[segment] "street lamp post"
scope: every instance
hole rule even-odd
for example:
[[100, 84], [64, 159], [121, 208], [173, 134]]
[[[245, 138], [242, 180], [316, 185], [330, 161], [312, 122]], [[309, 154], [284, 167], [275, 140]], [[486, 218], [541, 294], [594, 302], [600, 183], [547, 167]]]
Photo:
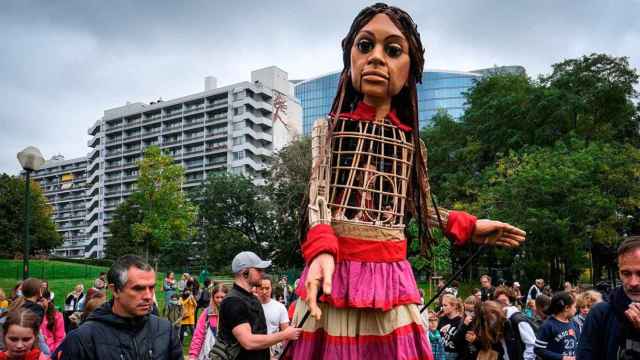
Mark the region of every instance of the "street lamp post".
[[17, 157], [26, 174], [25, 179], [25, 214], [24, 239], [23, 270], [23, 279], [29, 278], [29, 263], [30, 241], [30, 237], [29, 230], [31, 206], [29, 193], [30, 191], [30, 173], [39, 169], [44, 164], [45, 160], [39, 150], [33, 146], [29, 146], [17, 154]]

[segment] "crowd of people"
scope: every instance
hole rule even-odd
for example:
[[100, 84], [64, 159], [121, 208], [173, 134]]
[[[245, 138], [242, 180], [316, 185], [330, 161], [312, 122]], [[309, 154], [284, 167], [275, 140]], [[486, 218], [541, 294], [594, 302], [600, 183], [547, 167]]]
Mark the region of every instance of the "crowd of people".
[[[185, 335], [191, 335], [188, 353], [189, 360], [208, 359], [223, 344], [236, 350], [236, 359], [278, 359], [282, 354], [287, 341], [296, 341], [302, 330], [290, 325], [291, 309], [295, 306], [296, 296], [285, 277], [276, 282], [264, 272], [270, 263], [249, 252], [237, 254], [232, 265], [234, 280], [232, 285], [216, 282], [205, 276], [199, 280], [185, 273], [178, 282], [170, 272], [163, 281], [164, 308], [160, 312], [155, 297], [155, 270], [137, 256], [126, 256], [116, 261], [108, 272], [100, 275], [87, 292], [80, 283], [64, 298], [61, 312], [55, 305], [55, 295], [44, 280], [30, 278], [17, 283], [9, 297], [0, 289], [0, 321], [2, 328], [0, 359], [182, 359]], [[442, 292], [435, 310], [422, 313], [434, 359], [485, 360], [551, 359], [555, 360], [640, 359], [640, 237], [624, 241], [618, 251], [619, 274], [622, 285], [611, 290], [610, 294], [567, 283], [555, 293], [542, 279], [537, 279], [525, 293], [518, 283], [493, 282], [487, 274], [480, 277], [480, 286], [464, 299], [460, 297], [459, 283], [454, 281], [449, 288], [439, 283]], [[112, 298], [107, 301], [107, 288]]]
[[458, 297], [458, 283], [454, 281], [451, 287], [445, 288], [443, 283], [438, 284], [443, 294], [439, 299], [437, 311], [429, 311], [422, 315], [428, 332], [435, 360], [456, 359], [463, 360], [472, 359], [547, 360], [640, 359], [640, 238], [631, 238], [622, 243], [618, 251], [619, 274], [622, 285], [613, 289], [610, 294], [603, 294], [595, 290], [565, 282], [562, 288], [555, 292], [541, 279], [536, 279], [527, 292], [523, 293], [518, 282], [507, 284], [500, 280], [495, 287], [490, 276], [484, 274], [480, 279], [480, 288], [472, 289], [472, 294], [464, 300]]

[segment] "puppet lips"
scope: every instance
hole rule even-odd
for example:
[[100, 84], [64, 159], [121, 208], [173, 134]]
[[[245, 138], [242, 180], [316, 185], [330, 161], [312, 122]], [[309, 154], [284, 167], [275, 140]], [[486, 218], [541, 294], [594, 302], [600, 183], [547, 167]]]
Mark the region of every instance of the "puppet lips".
[[389, 80], [389, 76], [385, 73], [377, 71], [365, 71], [361, 74], [363, 78], [383, 80], [387, 81]]

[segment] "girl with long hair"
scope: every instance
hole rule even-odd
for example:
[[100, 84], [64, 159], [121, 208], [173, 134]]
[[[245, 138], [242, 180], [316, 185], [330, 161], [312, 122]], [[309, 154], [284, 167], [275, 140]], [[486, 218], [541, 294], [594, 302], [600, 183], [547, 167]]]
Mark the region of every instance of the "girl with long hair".
[[[193, 360], [206, 359], [208, 355], [210, 348], [214, 344], [217, 333], [219, 308], [222, 301], [228, 292], [228, 288], [223, 284], [216, 284], [211, 290], [211, 298], [209, 306], [204, 310], [198, 319], [195, 332], [192, 338], [189, 353], [189, 360]], [[209, 288], [204, 288], [203, 291], [209, 291]]]
[[562, 291], [555, 294], [551, 299], [549, 306], [545, 312], [549, 316], [544, 322], [538, 332], [535, 344], [535, 354], [544, 359], [550, 359], [575, 360], [575, 353], [578, 345], [579, 331], [576, 326], [571, 320], [576, 312], [576, 301], [572, 294], [566, 291]]
[[306, 265], [298, 292], [303, 301], [297, 302], [293, 322], [298, 323], [308, 310], [310, 315], [303, 328], [303, 335], [291, 347], [285, 357], [358, 359], [362, 358], [431, 359], [432, 355], [417, 306], [420, 298], [410, 265], [406, 258], [406, 224], [415, 218], [424, 253], [434, 242], [429, 229], [437, 225], [459, 245], [470, 241], [516, 247], [524, 238], [524, 232], [508, 224], [476, 218], [463, 212], [449, 211], [432, 206], [426, 164], [426, 147], [420, 142], [416, 83], [421, 82], [424, 62], [424, 51], [416, 25], [408, 13], [398, 8], [379, 3], [362, 10], [356, 17], [342, 43], [344, 66], [329, 118], [316, 121], [312, 133], [312, 165], [309, 195], [304, 204], [301, 225], [302, 252]]
[[41, 352], [38, 346], [38, 342], [39, 324], [40, 320], [36, 314], [27, 309], [19, 308], [9, 312], [3, 325], [3, 338], [5, 350], [0, 353], [0, 360], [46, 360], [50, 358]]
[[482, 360], [487, 359], [504, 360], [502, 359], [517, 360], [523, 359], [523, 349], [520, 349], [519, 343], [516, 338], [517, 335], [507, 318], [500, 303], [493, 301], [486, 301], [476, 305], [475, 316], [472, 326], [475, 337], [475, 341], [474, 345], [478, 349], [477, 354], [477, 359]]
[[53, 354], [66, 335], [64, 327], [64, 320], [62, 315], [56, 308], [48, 288], [43, 289], [41, 305], [43, 306], [45, 313], [43, 320], [40, 326], [40, 330], [51, 353]]

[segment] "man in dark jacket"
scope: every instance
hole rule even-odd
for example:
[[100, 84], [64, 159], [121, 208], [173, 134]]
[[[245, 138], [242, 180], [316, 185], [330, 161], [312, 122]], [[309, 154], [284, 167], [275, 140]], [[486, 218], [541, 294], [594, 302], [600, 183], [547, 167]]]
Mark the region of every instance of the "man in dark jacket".
[[54, 355], [53, 359], [161, 359], [166, 360], [183, 359], [182, 349], [177, 333], [168, 321], [151, 314], [153, 303], [155, 284], [155, 273], [152, 267], [144, 262], [138, 256], [128, 255], [122, 257], [115, 262], [107, 274], [108, 285], [113, 295], [112, 300], [95, 310], [79, 328], [69, 333]]
[[591, 309], [584, 324], [576, 355], [577, 360], [615, 360], [640, 359], [640, 237], [631, 237], [623, 241], [618, 250], [619, 275], [623, 285], [614, 289], [610, 295], [609, 301], [597, 304]]

